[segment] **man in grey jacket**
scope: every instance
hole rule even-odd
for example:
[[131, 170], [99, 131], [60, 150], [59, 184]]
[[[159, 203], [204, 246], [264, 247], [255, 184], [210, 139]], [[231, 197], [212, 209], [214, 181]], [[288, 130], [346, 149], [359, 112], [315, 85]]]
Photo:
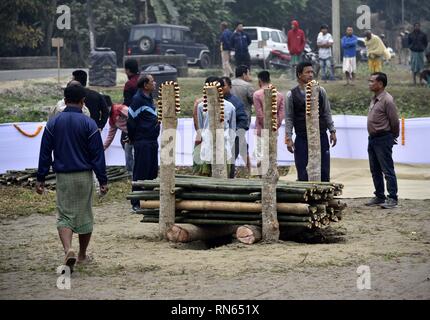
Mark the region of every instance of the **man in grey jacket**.
[[232, 86], [231, 93], [235, 96], [239, 97], [243, 102], [248, 119], [248, 128], [249, 128], [251, 121], [253, 97], [255, 90], [251, 82], [252, 81], [250, 73], [250, 69], [245, 65], [241, 65], [236, 68], [235, 73], [236, 78], [232, 80]]

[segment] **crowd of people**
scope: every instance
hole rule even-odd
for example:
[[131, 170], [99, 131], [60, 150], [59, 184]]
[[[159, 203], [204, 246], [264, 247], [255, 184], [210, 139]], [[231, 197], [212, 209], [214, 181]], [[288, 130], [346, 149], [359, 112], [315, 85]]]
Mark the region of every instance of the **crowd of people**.
[[[131, 59], [125, 62], [125, 70], [128, 80], [124, 87], [122, 104], [113, 104], [108, 97], [87, 88], [87, 73], [82, 70], [76, 70], [64, 91], [64, 98], [52, 109], [42, 137], [36, 191], [41, 194], [45, 191], [44, 181], [52, 165], [57, 177], [57, 227], [65, 254], [65, 264], [72, 268], [75, 263], [86, 263], [90, 260], [86, 252], [93, 230], [92, 195], [96, 179], [100, 195], [108, 193], [105, 156], [105, 151], [111, 144], [118, 130], [121, 130], [121, 143], [124, 149], [126, 167], [134, 181], [155, 179], [158, 175], [158, 156], [160, 128], [153, 96], [156, 83], [153, 75], [139, 74], [138, 61]], [[251, 39], [243, 31], [243, 25], [239, 22], [234, 33], [229, 31], [227, 24], [223, 23], [221, 41], [224, 77], [208, 77], [202, 84], [218, 82], [224, 96], [224, 149], [229, 178], [235, 178], [235, 161], [241, 155], [249, 174], [251, 169], [250, 152], [246, 137], [251, 127], [251, 117], [253, 110], [256, 116], [255, 131], [256, 146], [252, 152], [259, 168], [263, 160], [262, 133], [264, 126], [264, 90], [271, 87], [271, 75], [266, 69], [258, 73], [258, 89], [253, 86], [250, 70], [250, 58], [248, 48]], [[368, 30], [366, 34], [370, 72], [369, 89], [373, 94], [368, 111], [368, 144], [369, 164], [375, 189], [374, 196], [367, 205], [394, 209], [397, 205], [397, 182], [392, 155], [392, 149], [399, 135], [399, 116], [393, 97], [385, 90], [388, 84], [387, 75], [381, 72], [383, 55], [387, 53], [382, 39]], [[285, 94], [277, 92], [277, 128], [285, 121], [285, 149], [294, 154], [298, 181], [308, 181], [307, 167], [308, 159], [306, 120], [306, 85], [315, 78], [314, 64], [300, 60], [306, 38], [297, 21], [293, 21], [288, 37], [297, 84]], [[193, 154], [195, 174], [211, 176], [211, 139], [209, 129], [209, 113], [205, 110], [203, 97], [197, 97], [194, 104], [193, 115], [194, 128], [197, 132]], [[331, 114], [330, 100], [325, 88], [319, 87], [319, 116], [321, 155], [321, 181], [330, 181], [330, 148], [337, 144], [336, 128]], [[317, 39], [323, 79], [334, 79], [332, 56], [333, 38], [324, 24]], [[344, 53], [343, 69], [348, 83], [354, 84], [356, 70], [355, 49], [358, 40], [349, 26], [341, 42]], [[417, 24], [408, 39], [413, 71], [420, 70], [423, 62], [423, 53], [427, 45], [426, 37]], [[77, 255], [72, 248], [73, 233], [79, 234], [80, 249]], [[234, 73], [230, 63], [230, 50], [235, 50], [236, 67]], [[108, 122], [110, 127], [106, 140], [102, 141], [101, 131]], [[132, 213], [140, 210], [139, 201], [132, 200]], [[384, 176], [386, 181], [388, 196], [385, 191]], [[132, 190], [141, 190], [137, 186]]]
[[[395, 48], [397, 52], [399, 63], [410, 64], [414, 84], [417, 84], [417, 77], [420, 76], [420, 82], [425, 81], [430, 84], [430, 73], [425, 68], [425, 55], [428, 44], [427, 35], [421, 31], [420, 23], [415, 23], [413, 32], [401, 31], [397, 39]], [[222, 63], [224, 76], [232, 77], [231, 57], [233, 50], [236, 66], [245, 65], [251, 68], [251, 59], [248, 48], [251, 43], [250, 37], [246, 33], [241, 22], [236, 23], [234, 32], [229, 29], [227, 22], [221, 22], [221, 28], [220, 43]], [[335, 80], [335, 66], [333, 54], [334, 39], [330, 32], [328, 24], [323, 24], [316, 38], [316, 42], [318, 50], [318, 58], [321, 71], [321, 77], [322, 81]], [[369, 73], [382, 72], [383, 62], [391, 59], [391, 53], [388, 49], [387, 41], [384, 34], [376, 35], [370, 30], [366, 30], [364, 34]], [[353, 26], [348, 26], [340, 44], [342, 49], [343, 57], [342, 69], [346, 80], [346, 85], [354, 85], [357, 66], [357, 53], [358, 37], [354, 33]], [[290, 29], [287, 34], [287, 42], [289, 53], [291, 57], [290, 64], [293, 77], [296, 66], [304, 60], [304, 52], [307, 41], [305, 33], [297, 20], [292, 20]]]
[[[43, 194], [45, 178], [52, 166], [57, 175], [57, 227], [65, 254], [64, 264], [72, 268], [76, 263], [85, 264], [90, 260], [86, 253], [93, 229], [92, 196], [95, 178], [98, 182], [101, 196], [108, 192], [105, 157], [104, 152], [110, 145], [118, 129], [123, 133], [121, 139], [124, 148], [127, 168], [132, 172], [133, 181], [155, 179], [158, 175], [158, 142], [160, 127], [152, 94], [156, 85], [152, 75], [138, 75], [135, 60], [125, 63], [128, 80], [124, 88], [124, 100], [122, 104], [113, 104], [108, 107], [108, 98], [86, 88], [86, 73], [80, 69], [73, 73], [73, 79], [64, 90], [64, 99], [53, 110], [42, 137], [36, 192]], [[262, 158], [261, 137], [264, 120], [264, 90], [271, 87], [270, 73], [265, 70], [258, 73], [258, 89], [253, 88], [249, 66], [243, 64], [235, 69], [235, 77], [209, 77], [205, 82], [219, 82], [225, 98], [224, 123], [225, 150], [230, 179], [235, 177], [235, 161], [240, 155], [250, 170], [250, 158], [248, 145], [245, 136], [251, 125], [252, 107], [256, 113], [255, 132], [257, 144], [253, 155], [258, 161], [257, 167], [261, 165]], [[385, 90], [388, 78], [384, 73], [376, 72], [369, 78], [369, 89], [375, 93], [369, 108], [368, 126], [369, 136], [369, 161], [375, 188], [375, 196], [367, 205], [381, 205], [384, 209], [397, 207], [397, 185], [392, 156], [392, 148], [399, 134], [399, 123], [397, 109], [392, 98]], [[313, 65], [308, 62], [299, 62], [296, 68], [296, 77], [298, 84], [285, 94], [277, 92], [277, 121], [278, 129], [285, 120], [285, 139], [286, 149], [293, 153], [297, 170], [297, 181], [308, 181], [307, 170], [308, 155], [306, 125], [306, 102], [305, 85], [314, 78]], [[333, 148], [337, 142], [336, 130], [331, 114], [329, 98], [326, 91], [321, 86], [319, 98], [321, 153], [321, 181], [330, 181], [330, 143]], [[204, 110], [202, 97], [196, 99], [194, 106], [194, 124], [197, 134], [194, 152], [195, 174], [210, 175], [211, 158], [208, 151], [209, 114]], [[80, 247], [77, 255], [72, 248], [73, 233], [78, 233]], [[101, 131], [109, 119], [110, 128], [107, 138], [102, 142]], [[139, 209], [139, 201], [132, 201], [132, 211], [136, 213]], [[388, 197], [385, 196], [384, 175], [387, 182]], [[293, 141], [293, 129], [296, 135]]]

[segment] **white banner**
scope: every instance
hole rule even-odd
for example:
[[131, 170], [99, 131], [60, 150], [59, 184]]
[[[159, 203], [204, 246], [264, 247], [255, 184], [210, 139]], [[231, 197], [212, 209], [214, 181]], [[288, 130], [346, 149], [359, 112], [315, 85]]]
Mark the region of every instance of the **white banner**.
[[[19, 132], [12, 124], [0, 124], [0, 174], [8, 170], [21, 170], [27, 168], [37, 168], [40, 145], [43, 129], [36, 137], [28, 137]], [[367, 159], [367, 143], [368, 139], [367, 128], [367, 118], [362, 116], [348, 116], [338, 115], [333, 117], [337, 131], [338, 144], [331, 151], [331, 158], [360, 159]], [[393, 152], [394, 161], [399, 163], [430, 164], [430, 150], [428, 141], [430, 137], [430, 118], [405, 119], [405, 145], [401, 145], [401, 136], [399, 140], [399, 144], [394, 147]], [[176, 150], [176, 166], [192, 166], [192, 153], [196, 134], [191, 118], [180, 118], [178, 122]], [[107, 165], [125, 165], [124, 153], [120, 143], [120, 131], [118, 130], [114, 141], [106, 152], [106, 159]], [[287, 151], [284, 141], [285, 124], [279, 129], [278, 150], [278, 164], [284, 166], [293, 163], [294, 159], [293, 155]], [[35, 132], [39, 126], [44, 126], [44, 123], [16, 123], [23, 131], [30, 134]], [[255, 117], [253, 119], [251, 128], [247, 134], [247, 140], [249, 144], [249, 153], [252, 158], [255, 143], [254, 130]], [[107, 136], [108, 126], [102, 132], [103, 139]], [[239, 157], [237, 165], [244, 164]], [[251, 160], [255, 163], [255, 159]]]

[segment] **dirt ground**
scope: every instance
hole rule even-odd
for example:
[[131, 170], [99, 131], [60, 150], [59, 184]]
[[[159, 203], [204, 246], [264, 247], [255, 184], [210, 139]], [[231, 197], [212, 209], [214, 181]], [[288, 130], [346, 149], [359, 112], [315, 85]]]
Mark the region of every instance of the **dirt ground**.
[[[59, 290], [56, 285], [57, 279], [56, 269], [62, 262], [62, 253], [55, 227], [55, 216], [35, 215], [0, 221], [0, 299], [331, 299], [430, 299], [430, 200], [402, 200], [400, 208], [392, 210], [369, 209], [362, 206], [366, 199], [346, 200], [349, 206], [342, 221], [335, 224], [325, 232], [325, 239], [316, 243], [287, 241], [274, 244], [243, 245], [236, 242], [210, 249], [204, 243], [182, 244], [171, 244], [157, 241], [157, 225], [140, 223], [140, 216], [129, 214], [127, 202], [96, 208], [96, 226], [90, 249], [94, 261], [88, 266], [79, 268], [72, 274], [70, 290]], [[370, 266], [371, 290], [357, 290], [357, 268], [362, 265]], [[78, 245], [76, 238], [73, 246]]]

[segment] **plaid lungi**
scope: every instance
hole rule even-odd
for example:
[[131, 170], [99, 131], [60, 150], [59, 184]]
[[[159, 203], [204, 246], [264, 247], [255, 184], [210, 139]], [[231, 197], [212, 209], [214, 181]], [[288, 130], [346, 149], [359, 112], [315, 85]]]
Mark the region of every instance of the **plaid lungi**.
[[78, 234], [87, 234], [92, 232], [94, 219], [93, 218], [92, 205], [93, 187], [94, 189], [92, 171], [82, 171], [84, 172], [64, 173], [56, 173], [56, 180], [57, 208], [58, 209], [57, 222], [57, 228], [67, 228]]
[[424, 67], [424, 52], [417, 52], [411, 51], [411, 71], [415, 73], [417, 73], [421, 71]]

